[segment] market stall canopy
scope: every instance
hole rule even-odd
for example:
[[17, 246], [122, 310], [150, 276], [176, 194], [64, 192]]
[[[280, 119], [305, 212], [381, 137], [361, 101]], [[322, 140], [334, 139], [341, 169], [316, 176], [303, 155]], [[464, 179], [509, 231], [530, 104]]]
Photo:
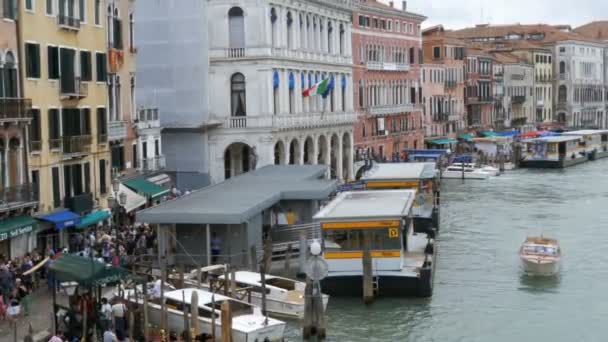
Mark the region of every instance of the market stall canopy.
[[459, 136], [459, 140], [460, 139], [467, 141], [470, 141], [475, 137], [471, 134], [470, 134], [466, 133], [468, 134], [463, 134]]
[[97, 286], [119, 281], [128, 278], [130, 275], [128, 271], [122, 268], [108, 265], [104, 263], [91, 258], [83, 257], [75, 255], [64, 254], [50, 264], [49, 268], [60, 282], [75, 282], [83, 286]]
[[323, 165], [270, 165], [229, 179], [221, 183], [195, 191], [190, 194], [142, 211], [137, 213], [137, 221], [155, 224], [241, 224], [282, 200], [325, 200], [336, 188], [336, 181], [324, 179], [328, 168]]
[[138, 193], [147, 197], [151, 199], [155, 199], [168, 193], [169, 193], [169, 189], [165, 189], [164, 187], [158, 185], [147, 180], [143, 177], [136, 177], [138, 178], [131, 179], [124, 182], [124, 186], [125, 185]]
[[508, 131], [498, 132], [498, 135], [505, 137], [511, 137], [516, 136], [520, 134], [520, 131], [515, 130], [513, 131]]
[[435, 145], [441, 145], [453, 143], [457, 142], [457, 140], [456, 139], [448, 138], [442, 138], [438, 139], [434, 139], [426, 141], [430, 144]]
[[99, 222], [109, 218], [110, 215], [108, 211], [102, 210], [101, 210], [90, 213], [82, 218], [80, 223], [76, 225], [77, 230], [78, 229], [83, 229], [93, 225], [95, 225]]
[[486, 137], [494, 137], [499, 136], [499, 134], [495, 132], [491, 131], [482, 131], [482, 134]]
[[37, 230], [37, 221], [29, 215], [23, 215], [0, 220], [0, 241], [8, 240], [17, 236], [31, 232]]
[[48, 221], [53, 223], [57, 229], [61, 229], [77, 225], [81, 222], [81, 216], [69, 210], [65, 210], [42, 216], [39, 218], [42, 220]]
[[140, 207], [141, 206], [146, 204], [146, 198], [136, 193], [126, 186], [120, 183], [119, 190], [118, 194], [125, 193], [126, 195], [126, 204], [122, 206], [124, 207], [126, 212], [128, 213]]

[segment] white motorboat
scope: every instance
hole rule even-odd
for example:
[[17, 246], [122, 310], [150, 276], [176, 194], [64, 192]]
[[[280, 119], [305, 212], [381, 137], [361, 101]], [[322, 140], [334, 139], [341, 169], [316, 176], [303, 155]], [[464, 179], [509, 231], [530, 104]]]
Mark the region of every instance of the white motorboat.
[[495, 175], [494, 173], [484, 169], [471, 166], [467, 166], [468, 164], [464, 164], [464, 173], [462, 164], [452, 164], [445, 169], [441, 174], [441, 178], [446, 179], [462, 179], [463, 177], [466, 179], [470, 179], [485, 180]]
[[[266, 274], [265, 276], [266, 298], [266, 309], [270, 315], [286, 318], [297, 319], [302, 319], [304, 314], [304, 294], [306, 283], [290, 279]], [[243, 271], [234, 272], [236, 291], [241, 297], [245, 296], [244, 300], [250, 300], [252, 304], [262, 307], [262, 287], [261, 274], [256, 272]], [[196, 280], [198, 271], [194, 269], [185, 279], [185, 285], [197, 287], [198, 283]], [[329, 299], [329, 295], [323, 295], [323, 307], [326, 308]], [[224, 282], [225, 276], [223, 274], [217, 277], [218, 282]], [[209, 289], [209, 282], [200, 284], [203, 289]], [[245, 291], [247, 291], [251, 294], [247, 296]], [[205, 268], [200, 270], [204, 272]]]
[[548, 238], [542, 237], [528, 237], [520, 249], [519, 254], [522, 261], [522, 265], [525, 272], [530, 275], [551, 276], [559, 272], [561, 257], [561, 250], [558, 243], [555, 239]]
[[[212, 314], [215, 318], [215, 341], [221, 341], [221, 304], [225, 301], [229, 301], [232, 314], [232, 341], [238, 342], [261, 341], [283, 341], [286, 323], [272, 318], [266, 318], [258, 307], [248, 303], [200, 289], [185, 288], [164, 293], [164, 297], [167, 308], [167, 324], [170, 331], [182, 332], [184, 328], [183, 310], [190, 312], [192, 293], [197, 292], [198, 299], [199, 325], [200, 332], [211, 335], [212, 329]], [[148, 303], [148, 314], [150, 323], [157, 326], [161, 324], [161, 314], [162, 308], [160, 299], [151, 298]], [[123, 298], [135, 304], [135, 298], [126, 291]], [[139, 298], [137, 304], [143, 305], [143, 299]]]

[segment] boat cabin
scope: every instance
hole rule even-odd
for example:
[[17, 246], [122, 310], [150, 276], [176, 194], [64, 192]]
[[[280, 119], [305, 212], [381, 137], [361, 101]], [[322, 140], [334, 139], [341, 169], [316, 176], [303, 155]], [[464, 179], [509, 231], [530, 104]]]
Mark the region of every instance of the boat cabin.
[[523, 153], [523, 157], [520, 163], [520, 167], [541, 168], [562, 168], [582, 163], [588, 160], [587, 153], [585, 149], [585, 144], [582, 144], [582, 137], [575, 135], [566, 135], [564, 136], [550, 136], [533, 139], [526, 141], [526, 148]]
[[235, 317], [254, 314], [254, 307], [250, 304], [233, 299], [216, 293], [212, 299], [212, 293], [197, 289], [188, 288], [186, 289], [176, 290], [165, 293], [165, 303], [168, 309], [183, 312], [185, 310], [190, 311], [192, 293], [196, 291], [198, 296], [198, 307], [199, 317], [210, 318], [214, 315], [216, 319], [219, 319], [221, 314], [221, 304], [225, 301], [229, 301], [233, 317]]
[[439, 172], [434, 162], [426, 162], [424, 163], [393, 163], [375, 164], [372, 169], [365, 173], [361, 179], [364, 183], [366, 189], [376, 190], [399, 189], [414, 189], [418, 191], [414, 201], [412, 210], [416, 231], [423, 232], [429, 232], [434, 228], [439, 229], [440, 181]]
[[580, 144], [582, 148], [584, 148], [588, 156], [589, 160], [593, 160], [601, 158], [608, 157], [608, 130], [580, 130], [576, 131], [565, 132], [561, 134], [564, 136], [578, 136], [582, 137]]
[[345, 192], [341, 193], [315, 216], [321, 227], [323, 240], [323, 253], [329, 267], [329, 274], [344, 272], [362, 272], [362, 259], [364, 249], [368, 246], [376, 271], [387, 270], [398, 271], [401, 267], [401, 258], [403, 253], [408, 251], [408, 245], [413, 233], [413, 226], [411, 216], [411, 211], [417, 190], [376, 190], [369, 191]]

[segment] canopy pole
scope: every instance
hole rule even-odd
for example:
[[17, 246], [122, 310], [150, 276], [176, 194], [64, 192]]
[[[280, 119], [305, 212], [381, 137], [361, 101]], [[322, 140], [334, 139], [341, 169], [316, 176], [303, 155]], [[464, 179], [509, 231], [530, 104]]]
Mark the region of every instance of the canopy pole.
[[211, 265], [212, 260], [211, 257], [211, 243], [210, 238], [211, 240], [210, 224], [206, 224], [206, 248], [207, 256], [206, 254], [207, 262], [207, 266]]

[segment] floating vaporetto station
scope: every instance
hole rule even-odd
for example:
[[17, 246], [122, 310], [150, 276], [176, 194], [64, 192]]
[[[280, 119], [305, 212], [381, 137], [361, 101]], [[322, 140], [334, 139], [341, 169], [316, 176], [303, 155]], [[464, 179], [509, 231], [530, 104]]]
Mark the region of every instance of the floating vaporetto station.
[[[323, 292], [333, 296], [362, 296], [364, 291], [364, 278], [371, 278], [374, 296], [415, 296], [428, 297], [432, 295], [435, 251], [433, 240], [425, 233], [415, 233], [412, 211], [412, 206], [418, 190], [371, 190], [341, 193], [314, 217], [320, 224], [323, 240], [323, 255], [328, 264], [328, 275], [322, 282]], [[366, 260], [371, 268], [364, 272]]]

